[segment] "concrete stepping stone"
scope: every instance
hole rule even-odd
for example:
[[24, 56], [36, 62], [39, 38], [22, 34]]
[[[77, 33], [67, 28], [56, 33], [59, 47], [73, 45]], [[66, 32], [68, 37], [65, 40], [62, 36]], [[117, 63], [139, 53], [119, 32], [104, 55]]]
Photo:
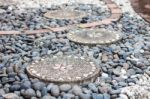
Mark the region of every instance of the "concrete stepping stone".
[[46, 58], [39, 60], [41, 61], [36, 61], [31, 64], [31, 65], [26, 68], [28, 73], [30, 76], [38, 78], [47, 82], [50, 82], [60, 84], [66, 83], [73, 84], [80, 84], [85, 83], [92, 82], [98, 77], [100, 73], [100, 69], [98, 68], [97, 67], [94, 62], [92, 62], [89, 58], [85, 57], [71, 56], [67, 55], [63, 55], [61, 56], [50, 56]]
[[112, 43], [117, 41], [121, 39], [121, 33], [112, 31], [110, 31], [103, 29], [89, 28], [85, 28], [87, 29], [78, 29], [70, 31], [67, 35], [67, 38], [72, 41], [77, 43], [86, 44], [103, 44]]

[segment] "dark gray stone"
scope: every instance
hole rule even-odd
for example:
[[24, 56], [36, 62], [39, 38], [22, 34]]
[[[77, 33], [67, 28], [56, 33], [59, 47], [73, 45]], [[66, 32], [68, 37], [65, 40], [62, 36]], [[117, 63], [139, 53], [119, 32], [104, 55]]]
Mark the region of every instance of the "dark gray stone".
[[26, 74], [20, 73], [19, 76], [22, 80], [25, 79], [29, 80], [28, 79], [28, 78]]
[[26, 98], [29, 98], [37, 96], [36, 95], [35, 91], [34, 90], [30, 88], [31, 89], [28, 89], [26, 90], [24, 95], [25, 95]]
[[43, 82], [37, 82], [33, 84], [33, 88], [36, 90], [42, 90], [42, 88], [46, 86]]
[[10, 91], [19, 91], [20, 89], [20, 85], [17, 84], [15, 85], [10, 86]]
[[41, 91], [42, 96], [44, 96], [48, 94], [47, 92], [47, 88], [45, 87], [43, 87]]
[[31, 82], [29, 81], [23, 81], [21, 84], [21, 89], [26, 89], [31, 88]]

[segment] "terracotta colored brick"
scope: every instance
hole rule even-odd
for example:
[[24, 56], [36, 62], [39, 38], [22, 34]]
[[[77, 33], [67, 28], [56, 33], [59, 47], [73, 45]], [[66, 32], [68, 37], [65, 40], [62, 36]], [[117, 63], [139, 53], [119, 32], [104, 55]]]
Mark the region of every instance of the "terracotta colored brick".
[[109, 19], [105, 19], [107, 20], [102, 20], [102, 24], [105, 25], [111, 24], [111, 20]]
[[107, 4], [108, 8], [117, 8], [119, 7], [115, 4], [114, 3], [110, 4]]
[[52, 30], [46, 29], [40, 29], [38, 30], [27, 30], [26, 29], [25, 34], [34, 34], [45, 33], [50, 31]]
[[115, 8], [111, 9], [111, 13], [113, 14], [117, 14], [115, 13], [120, 14], [122, 13], [121, 9], [117, 8], [119, 9], [113, 9]]
[[115, 18], [119, 19], [120, 18], [122, 14], [118, 13], [120, 14], [115, 13], [117, 14], [113, 14], [108, 18], [113, 19], [117, 19]]
[[116, 21], [120, 20], [118, 19], [120, 18], [113, 18], [115, 19], [111, 18], [107, 20], [110, 20], [111, 22]]
[[21, 32], [19, 31], [15, 31], [11, 30], [13, 31], [0, 31], [0, 33], [1, 35], [6, 34], [21, 34]]

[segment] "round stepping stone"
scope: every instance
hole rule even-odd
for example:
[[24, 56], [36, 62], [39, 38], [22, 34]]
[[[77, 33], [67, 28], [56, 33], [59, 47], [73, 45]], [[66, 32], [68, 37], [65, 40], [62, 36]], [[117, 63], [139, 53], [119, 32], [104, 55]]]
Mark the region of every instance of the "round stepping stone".
[[121, 34], [118, 32], [109, 31], [104, 29], [93, 29], [87, 28], [85, 29], [78, 29], [71, 31], [69, 31], [71, 32], [67, 34], [67, 38], [72, 41], [77, 43], [86, 44], [103, 44], [112, 43], [117, 41], [121, 39]]
[[82, 11], [73, 10], [69, 10], [69, 7], [68, 9], [64, 8], [65, 9], [52, 10], [45, 13], [44, 16], [48, 18], [57, 19], [67, 19], [67, 20], [69, 19], [73, 20], [74, 19], [78, 19], [86, 16], [86, 13]]
[[92, 82], [98, 77], [100, 73], [100, 69], [97, 68], [94, 62], [92, 62], [89, 58], [85, 57], [79, 57], [71, 55], [72, 56], [65, 55], [61, 55], [63, 56], [50, 56], [46, 58], [39, 60], [41, 61], [36, 61], [26, 68], [28, 73], [30, 76], [38, 78], [47, 82], [57, 83], [60, 84], [67, 83], [76, 84], [80, 84], [85, 83]]

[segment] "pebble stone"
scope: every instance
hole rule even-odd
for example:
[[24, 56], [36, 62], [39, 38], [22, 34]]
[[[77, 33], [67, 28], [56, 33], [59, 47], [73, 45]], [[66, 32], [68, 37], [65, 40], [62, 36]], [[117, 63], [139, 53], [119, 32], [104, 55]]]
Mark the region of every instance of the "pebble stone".
[[[131, 6], [129, 0], [112, 0], [120, 7], [122, 11], [122, 16], [119, 20], [108, 25], [102, 25], [95, 28], [104, 28], [111, 31], [120, 31], [124, 37], [120, 41], [107, 45], [95, 45], [91, 46], [85, 45], [80, 44], [69, 41], [66, 35], [69, 31], [57, 32], [58, 33], [51, 32], [40, 34], [31, 35], [27, 35], [23, 33], [19, 35], [0, 35], [0, 99], [18, 99], [16, 98], [23, 99], [63, 99], [61, 98], [68, 99], [92, 99], [90, 98], [97, 99], [134, 99], [138, 96], [141, 97], [136, 99], [149, 99], [148, 92], [149, 88], [150, 62], [150, 45], [149, 40], [150, 32], [149, 24], [143, 20], [140, 16], [135, 13]], [[44, 57], [48, 55], [57, 55], [55, 54], [61, 55], [65, 54], [72, 55], [87, 56], [91, 58], [91, 60], [97, 64], [98, 68], [101, 68], [102, 73], [95, 81], [88, 84], [82, 85], [73, 85], [67, 84], [59, 85], [55, 85], [55, 83], [45, 83], [37, 79], [30, 77], [26, 72], [25, 68], [31, 64], [35, 60], [39, 60]], [[26, 30], [27, 29], [34, 30], [36, 29], [47, 28], [47, 26], [55, 27], [64, 26], [76, 23], [88, 23], [99, 20], [103, 19], [110, 16], [110, 11], [104, 2], [100, 0], [100, 7], [94, 6], [89, 4], [74, 5], [79, 9], [88, 13], [92, 13], [92, 16], [88, 16], [81, 19], [71, 20], [64, 20], [48, 19], [42, 16], [47, 10], [57, 9], [61, 6], [49, 6], [49, 8], [45, 8], [44, 6], [39, 6], [35, 8], [31, 9], [24, 5], [25, 9], [23, 7], [9, 6], [1, 6], [0, 11], [0, 31], [11, 30], [18, 30], [23, 32], [22, 29]], [[29, 1], [25, 0], [21, 0], [21, 2], [29, 3], [33, 6], [39, 3], [41, 0], [36, 0]], [[122, 92], [126, 89], [124, 93]], [[143, 94], [144, 98], [142, 96]]]
[[66, 92], [70, 90], [71, 89], [71, 85], [67, 84], [62, 84], [64, 85], [60, 85], [60, 91], [62, 91]]
[[15, 95], [17, 94], [11, 93], [6, 93], [8, 94], [4, 94], [3, 97], [6, 99], [19, 99], [19, 96]]
[[51, 94], [54, 96], [59, 96], [60, 92], [60, 90], [58, 86], [57, 85], [53, 85], [51, 89]]

